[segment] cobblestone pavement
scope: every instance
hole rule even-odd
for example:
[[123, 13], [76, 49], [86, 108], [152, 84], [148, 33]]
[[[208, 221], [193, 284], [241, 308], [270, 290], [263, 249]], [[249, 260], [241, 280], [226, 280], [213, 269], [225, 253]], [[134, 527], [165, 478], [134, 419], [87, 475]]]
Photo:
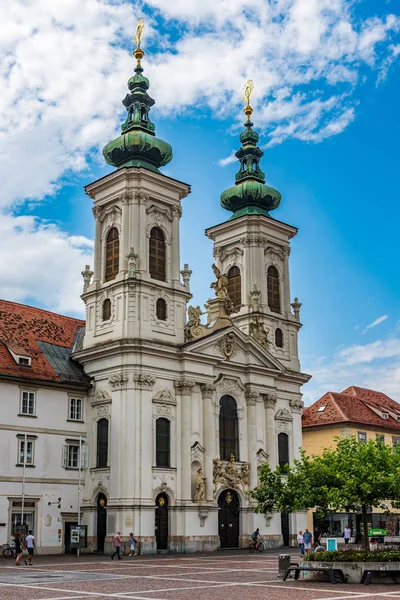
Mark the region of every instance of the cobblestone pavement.
[[228, 553], [222, 552], [213, 554], [124, 557], [122, 561], [111, 561], [109, 557], [85, 556], [80, 558], [64, 556], [51, 557], [45, 556], [35, 557], [35, 563], [32, 567], [21, 566], [16, 568], [12, 560], [0, 560], [0, 598], [7, 600], [40, 600], [44, 599], [61, 600], [80, 599], [103, 600], [107, 598], [122, 598], [126, 600], [229, 600], [233, 597], [242, 600], [353, 600], [400, 600], [400, 586], [395, 584], [374, 584], [368, 587], [355, 584], [335, 584], [288, 579], [285, 583], [278, 576], [278, 555], [270, 553], [252, 555], [242, 552]]

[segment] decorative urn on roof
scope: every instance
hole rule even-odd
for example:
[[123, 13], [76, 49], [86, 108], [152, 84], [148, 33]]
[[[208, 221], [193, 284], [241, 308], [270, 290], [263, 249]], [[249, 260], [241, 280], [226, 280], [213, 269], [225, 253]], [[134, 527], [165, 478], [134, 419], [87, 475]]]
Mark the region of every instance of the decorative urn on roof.
[[135, 39], [137, 46], [133, 54], [137, 62], [134, 75], [128, 81], [129, 92], [122, 102], [126, 108], [128, 113], [125, 123], [121, 127], [122, 133], [118, 138], [108, 143], [103, 150], [103, 155], [107, 163], [118, 168], [131, 167], [144, 167], [158, 173], [160, 167], [169, 163], [172, 158], [172, 148], [168, 143], [155, 136], [155, 126], [149, 118], [149, 111], [155, 102], [147, 92], [149, 88], [149, 79], [142, 75], [143, 71], [141, 64], [144, 52], [140, 47], [144, 22], [141, 18], [137, 27]]
[[240, 134], [241, 148], [234, 154], [240, 160], [240, 168], [235, 177], [236, 185], [226, 190], [221, 194], [220, 201], [222, 207], [233, 212], [230, 220], [246, 215], [260, 215], [269, 216], [269, 212], [279, 206], [281, 199], [281, 194], [272, 187], [265, 185], [265, 175], [258, 164], [264, 153], [257, 145], [259, 138], [258, 133], [252, 129], [253, 125], [250, 119], [253, 110], [249, 103], [253, 89], [253, 81], [247, 80], [244, 90], [244, 95], [246, 103], [245, 112], [247, 120], [244, 124], [246, 129]]

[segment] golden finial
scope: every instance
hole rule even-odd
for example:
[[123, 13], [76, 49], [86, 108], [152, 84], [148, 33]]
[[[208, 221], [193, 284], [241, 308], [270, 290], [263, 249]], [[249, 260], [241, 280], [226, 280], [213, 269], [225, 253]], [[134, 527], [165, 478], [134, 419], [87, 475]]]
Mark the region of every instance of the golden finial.
[[135, 42], [137, 47], [136, 48], [133, 54], [137, 61], [138, 66], [140, 66], [140, 62], [144, 55], [144, 53], [140, 46], [141, 46], [141, 42], [143, 34], [144, 24], [144, 19], [140, 18], [137, 24], [137, 26], [135, 34]]
[[244, 87], [243, 94], [244, 100], [246, 104], [244, 111], [247, 117], [248, 121], [250, 121], [250, 117], [253, 111], [252, 107], [250, 106], [250, 102], [254, 89], [254, 85], [253, 80], [247, 80]]

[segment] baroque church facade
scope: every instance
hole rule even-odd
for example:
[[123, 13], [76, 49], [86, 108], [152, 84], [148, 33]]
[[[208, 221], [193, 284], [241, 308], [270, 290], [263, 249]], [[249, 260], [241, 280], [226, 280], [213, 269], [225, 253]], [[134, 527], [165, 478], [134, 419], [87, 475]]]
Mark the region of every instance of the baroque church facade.
[[291, 302], [289, 272], [290, 241], [298, 230], [271, 217], [269, 213], [280, 204], [280, 193], [267, 186], [258, 162], [264, 153], [257, 147], [258, 137], [251, 121], [252, 108], [247, 105], [245, 129], [240, 135], [239, 168], [234, 186], [221, 194], [221, 205], [231, 213], [225, 222], [208, 228], [205, 234], [214, 242], [214, 298], [207, 301], [204, 323], [201, 309], [191, 305], [189, 265], [180, 266], [180, 221], [183, 201], [190, 192], [190, 185], [163, 175], [159, 170], [173, 158], [170, 145], [157, 137], [149, 113], [154, 101], [148, 94], [149, 84], [141, 65], [144, 52], [138, 47], [134, 53], [137, 63], [123, 103], [128, 113], [120, 136], [104, 148], [104, 157], [116, 170], [85, 188], [92, 201], [95, 224], [94, 268], [83, 271], [86, 329], [81, 346], [73, 355], [93, 382], [88, 396], [87, 441], [90, 468], [86, 469], [81, 521], [87, 525], [89, 549], [110, 550], [112, 535], [119, 530], [124, 540], [132, 530], [144, 554], [164, 550], [190, 552], [248, 545], [251, 534], [258, 526], [268, 546], [275, 547], [290, 543], [299, 529], [305, 526], [305, 514], [256, 514], [247, 492], [256, 486], [261, 465], [267, 460], [271, 467], [293, 461], [301, 446], [301, 386], [310, 378], [300, 371], [297, 340], [300, 327], [300, 302]]

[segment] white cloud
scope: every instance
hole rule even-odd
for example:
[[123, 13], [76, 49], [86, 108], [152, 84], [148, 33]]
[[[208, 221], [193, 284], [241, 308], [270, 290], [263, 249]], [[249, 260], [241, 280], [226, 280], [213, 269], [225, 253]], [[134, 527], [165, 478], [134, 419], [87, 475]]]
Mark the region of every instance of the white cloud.
[[84, 312], [84, 305], [80, 297], [83, 282], [81, 272], [87, 264], [93, 264], [92, 255], [93, 241], [81, 236], [70, 236], [54, 225], [40, 221], [30, 216], [15, 217], [3, 214], [0, 220], [0, 264], [1, 298], [23, 302], [27, 300], [61, 313], [75, 313], [82, 316]]
[[367, 332], [370, 329], [375, 327], [383, 322], [388, 319], [388, 315], [383, 315], [372, 322], [366, 326], [364, 330], [363, 329], [363, 334]]
[[229, 156], [225, 158], [219, 160], [218, 164], [223, 167], [236, 162], [237, 160], [236, 156], [235, 155], [236, 150], [233, 150]]

